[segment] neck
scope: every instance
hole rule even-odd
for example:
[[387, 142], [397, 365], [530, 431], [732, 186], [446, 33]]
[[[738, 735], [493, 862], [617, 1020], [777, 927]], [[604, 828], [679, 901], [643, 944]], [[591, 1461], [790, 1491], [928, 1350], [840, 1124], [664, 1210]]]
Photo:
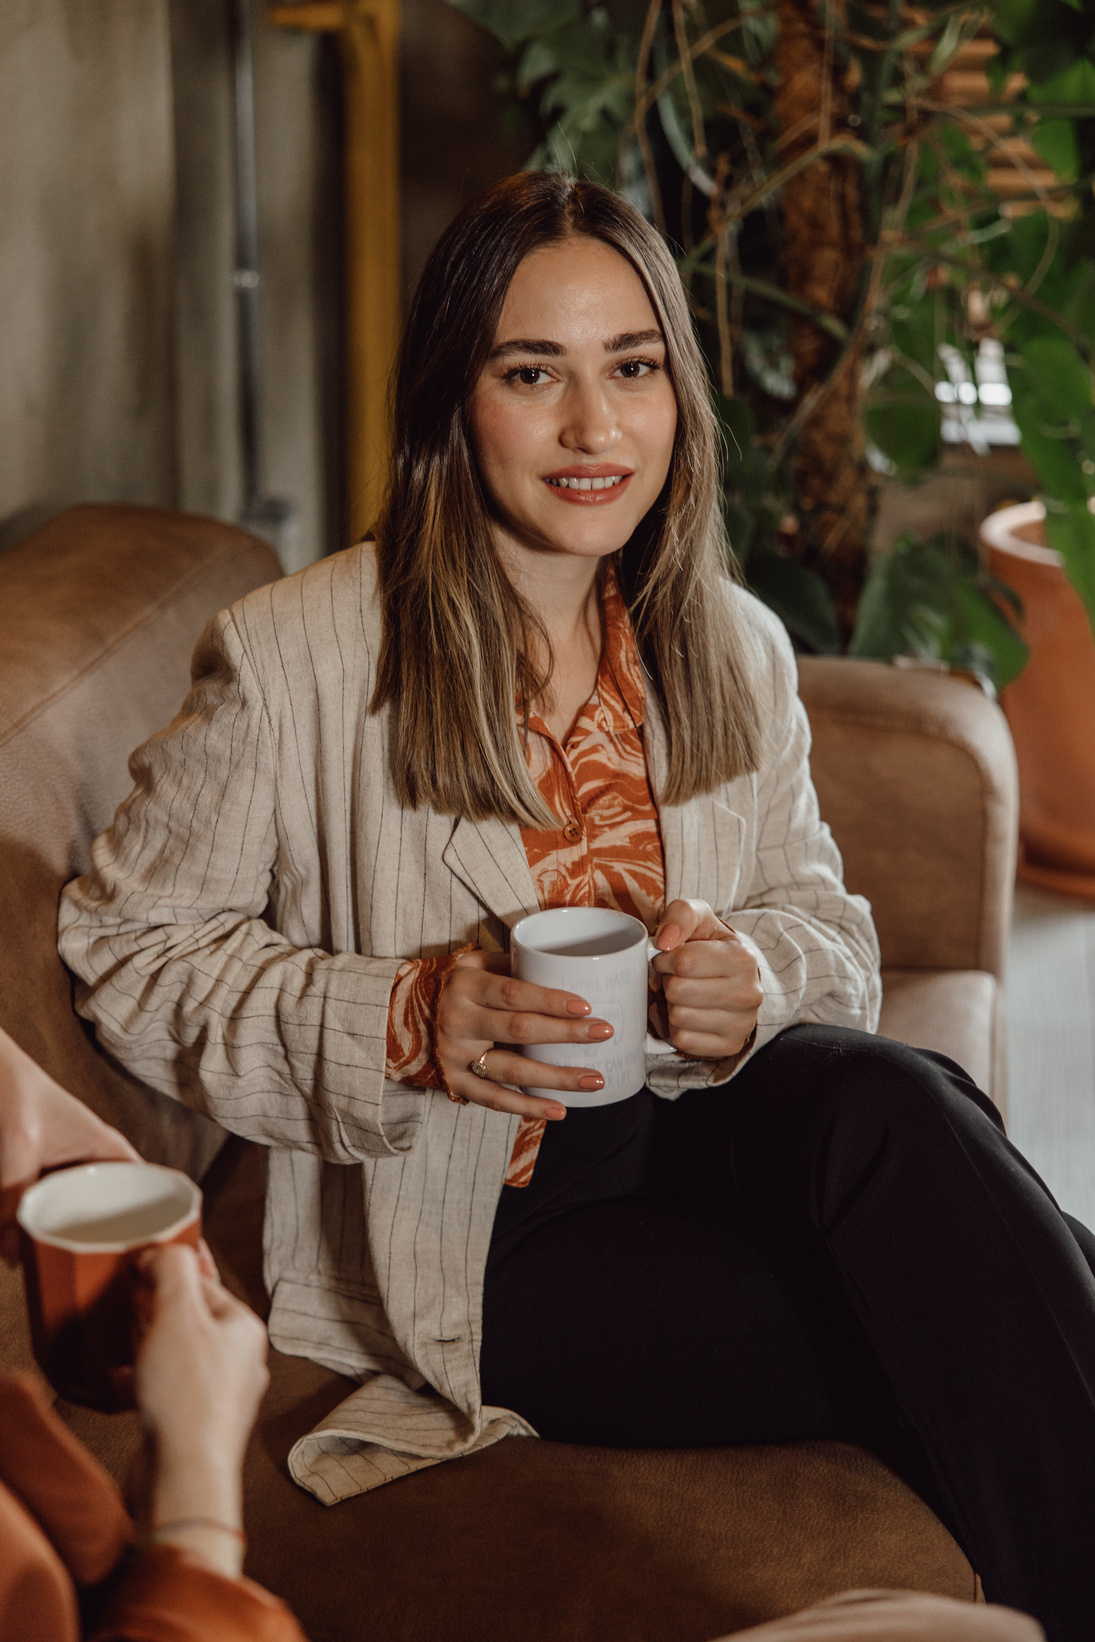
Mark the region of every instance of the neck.
[[525, 604], [540, 621], [554, 649], [564, 648], [589, 631], [591, 621], [598, 626], [596, 588], [600, 558], [548, 552], [533, 552], [502, 537], [496, 546], [510, 582]]

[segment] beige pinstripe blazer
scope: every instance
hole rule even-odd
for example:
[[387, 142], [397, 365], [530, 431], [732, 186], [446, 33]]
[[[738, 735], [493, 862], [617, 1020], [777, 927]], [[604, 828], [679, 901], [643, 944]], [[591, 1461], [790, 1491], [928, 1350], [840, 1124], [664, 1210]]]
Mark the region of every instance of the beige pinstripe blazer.
[[[63, 893], [60, 952], [78, 977], [77, 1004], [107, 1049], [139, 1078], [271, 1149], [264, 1246], [272, 1341], [283, 1351], [313, 1358], [362, 1381], [359, 1389], [293, 1452], [296, 1478], [327, 1502], [528, 1428], [517, 1413], [480, 1407], [478, 1361], [483, 1276], [491, 1226], [518, 1119], [384, 1080], [388, 995], [400, 961], [472, 944], [504, 950], [508, 926], [538, 904], [517, 827], [402, 810], [389, 787], [385, 716], [368, 712], [379, 636], [373, 552], [364, 544], [251, 594], [212, 622], [195, 651], [193, 689], [174, 722], [132, 757], [133, 792], [95, 846], [92, 870]], [[795, 690], [794, 657], [781, 627], [751, 596], [738, 591], [768, 743], [760, 770], [713, 795], [661, 810], [668, 895], [705, 898], [756, 946], [764, 990], [757, 1045], [796, 1020], [874, 1028], [879, 1003], [878, 954], [867, 903], [843, 890], [838, 853], [819, 816], [808, 770], [808, 726]], [[651, 1059], [649, 1083], [663, 1097], [727, 1077], [727, 1070], [673, 1056]], [[664, 771], [664, 734], [652, 699], [645, 732], [655, 791]]]

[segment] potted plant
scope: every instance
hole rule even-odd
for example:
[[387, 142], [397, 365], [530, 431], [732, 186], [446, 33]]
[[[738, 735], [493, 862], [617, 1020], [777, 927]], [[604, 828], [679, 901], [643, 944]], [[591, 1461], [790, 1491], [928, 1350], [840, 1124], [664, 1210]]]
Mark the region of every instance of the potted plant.
[[726, 505], [730, 537], [751, 586], [781, 614], [799, 647], [823, 653], [911, 654], [971, 670], [1003, 688], [1020, 674], [1026, 657], [1014, 585], [966, 541], [906, 535], [882, 558], [870, 549], [880, 470], [914, 482], [937, 469], [947, 437], [975, 450], [1006, 425], [1029, 462], [1028, 490], [1043, 493], [1050, 543], [1095, 622], [1095, 523], [1085, 504], [1095, 490], [1095, 426], [1091, 363], [1095, 339], [1095, 33], [1084, 0], [997, 0], [993, 5], [856, 0], [622, 0], [451, 0], [496, 35], [508, 52], [499, 90], [529, 113], [542, 139], [530, 163], [577, 171], [623, 190], [667, 235], [676, 252], [720, 399], [728, 450]]
[[999, 509], [984, 521], [981, 534], [993, 571], [1017, 593], [1022, 603], [1022, 631], [1029, 648], [1029, 661], [1002, 697], [1016, 749], [1020, 779], [1021, 878], [1045, 888], [1095, 901], [1095, 642], [1086, 608], [1065, 572], [1062, 555], [1046, 545], [1046, 503], [1036, 500]]

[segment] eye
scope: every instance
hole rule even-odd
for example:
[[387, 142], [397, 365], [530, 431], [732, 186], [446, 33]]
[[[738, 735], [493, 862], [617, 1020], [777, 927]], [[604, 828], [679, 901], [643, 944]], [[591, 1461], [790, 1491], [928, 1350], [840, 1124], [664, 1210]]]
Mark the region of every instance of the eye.
[[615, 374], [622, 376], [625, 380], [632, 381], [640, 380], [662, 368], [657, 360], [646, 358], [634, 358], [621, 361], [615, 368]]
[[503, 381], [516, 383], [521, 386], [528, 387], [537, 387], [552, 379], [546, 369], [537, 365], [526, 364], [513, 367], [504, 373]]

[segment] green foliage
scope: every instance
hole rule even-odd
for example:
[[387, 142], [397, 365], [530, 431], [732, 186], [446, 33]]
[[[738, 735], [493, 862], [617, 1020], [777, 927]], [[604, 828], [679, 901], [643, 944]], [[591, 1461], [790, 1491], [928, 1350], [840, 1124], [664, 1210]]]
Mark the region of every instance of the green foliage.
[[797, 647], [816, 654], [839, 654], [841, 647], [838, 620], [832, 596], [822, 577], [783, 553], [760, 542], [749, 554], [745, 565], [747, 586], [782, 619]]
[[904, 654], [928, 661], [941, 661], [987, 678], [995, 688], [1002, 688], [1021, 671], [1027, 656], [1026, 646], [1014, 627], [1004, 601], [1015, 596], [982, 569], [975, 549], [953, 536], [941, 535], [926, 541], [905, 533], [890, 553], [874, 565], [864, 589], [849, 650], [852, 656], [884, 658]]
[[530, 158], [530, 166], [569, 170], [580, 151], [585, 174], [610, 186], [615, 182], [619, 131], [630, 114], [634, 103], [634, 68], [628, 40], [617, 35], [604, 8], [596, 8], [581, 19], [569, 21], [528, 45], [516, 69], [516, 86], [522, 92], [542, 83], [540, 102], [542, 114], [553, 119], [545, 139]]
[[1078, 180], [1080, 169], [1079, 147], [1074, 126], [1070, 120], [1060, 119], [1050, 119], [1040, 123], [1031, 134], [1032, 145], [1051, 168], [1065, 181], [1074, 182]]
[[752, 411], [743, 399], [718, 395], [715, 401], [722, 427], [725, 456], [725, 484], [724, 515], [731, 549], [748, 585], [784, 622], [797, 645], [816, 654], [834, 654], [840, 651], [839, 627], [832, 596], [821, 576], [798, 563], [779, 547], [779, 523], [786, 516], [790, 501], [787, 479], [756, 438]]
[[[831, 62], [855, 109], [846, 124], [834, 119], [826, 134], [856, 165], [867, 241], [859, 292], [851, 313], [822, 314], [783, 289], [780, 204], [788, 157], [775, 110], [777, 19], [773, 0], [709, 0], [656, 12], [646, 62], [639, 63], [648, 0], [450, 0], [497, 36], [510, 56], [503, 91], [538, 122], [539, 143], [529, 163], [586, 175], [618, 188], [663, 228], [675, 252], [714, 381], [734, 382], [734, 396], [719, 403], [728, 447], [725, 510], [730, 541], [751, 586], [781, 614], [799, 645], [826, 653], [839, 645], [833, 602], [818, 570], [800, 562], [791, 467], [802, 406], [791, 366], [790, 327], [806, 316], [829, 337], [833, 371], [849, 349], [866, 349], [864, 432], [883, 466], [910, 480], [931, 472], [940, 458], [940, 345], [956, 349], [972, 368], [979, 338], [991, 334], [1003, 343], [1022, 446], [1048, 503], [1047, 529], [1095, 623], [1095, 526], [1085, 504], [1095, 492], [1095, 192], [1095, 37], [1090, 0], [928, 0], [918, 13], [858, 0], [824, 10], [833, 30]], [[969, 555], [952, 544], [906, 542], [873, 569], [863, 593], [853, 652], [959, 658], [1002, 683], [1021, 665], [1021, 644], [998, 597]], [[996, 139], [982, 109], [939, 105], [933, 83], [963, 45], [986, 24], [1000, 49], [987, 66], [992, 85], [1013, 115], [1013, 132], [1030, 142], [1057, 180], [1048, 192], [1036, 183], [1005, 211], [988, 184]], [[636, 113], [636, 77], [647, 101]]]
[[1062, 555], [1067, 573], [1083, 600], [1089, 613], [1095, 610], [1095, 520], [1087, 504], [1074, 502], [1067, 506], [1050, 501], [1047, 505], [1045, 526], [1048, 544]]
[[864, 409], [865, 430], [872, 443], [891, 462], [898, 475], [912, 477], [936, 465], [939, 456], [940, 434], [938, 409], [934, 398], [913, 374], [899, 367], [887, 372], [880, 385], [871, 391]]
[[527, 41], [535, 41], [564, 24], [578, 18], [582, 10], [580, 0], [449, 0], [451, 4], [496, 37], [508, 52]]
[[1066, 503], [1085, 504], [1087, 497], [1095, 492], [1095, 411], [1092, 373], [1063, 336], [1050, 333], [1028, 337], [1011, 371], [1015, 416], [1023, 436], [1024, 449], [1048, 495]]

